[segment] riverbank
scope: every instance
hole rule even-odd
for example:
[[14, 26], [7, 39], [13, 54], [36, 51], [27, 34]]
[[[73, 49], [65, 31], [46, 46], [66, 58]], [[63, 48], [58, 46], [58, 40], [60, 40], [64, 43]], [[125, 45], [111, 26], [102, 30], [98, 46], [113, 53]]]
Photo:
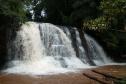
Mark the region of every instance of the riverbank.
[[[25, 75], [11, 74], [1, 73], [0, 76], [0, 84], [102, 84], [100, 83], [106, 84], [104, 83], [109, 84], [113, 84], [113, 81], [116, 80], [126, 77], [126, 65], [109, 65], [105, 66], [102, 66], [97, 68], [81, 70], [80, 72], [75, 73], [71, 72], [63, 74], [51, 75], [45, 75], [33, 76]], [[112, 78], [113, 77], [115, 78]]]

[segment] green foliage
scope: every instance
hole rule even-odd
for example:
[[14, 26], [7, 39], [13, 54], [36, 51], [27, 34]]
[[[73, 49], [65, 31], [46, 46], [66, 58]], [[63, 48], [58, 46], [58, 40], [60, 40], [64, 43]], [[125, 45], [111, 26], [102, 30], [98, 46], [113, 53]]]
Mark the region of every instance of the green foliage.
[[27, 19], [26, 13], [27, 15], [26, 5], [30, 3], [30, 1], [33, 1], [31, 0], [0, 0], [0, 18], [2, 21], [0, 24], [0, 29], [2, 30], [6, 29], [4, 30], [8, 29], [6, 28], [13, 29], [13, 28], [16, 29], [14, 28], [18, 29], [20, 25], [26, 21]]
[[[40, 3], [36, 5], [34, 9], [35, 13], [35, 21], [42, 21], [39, 19], [44, 19], [44, 21], [49, 22], [56, 24], [63, 25], [67, 25], [76, 26], [76, 24], [81, 24], [83, 20], [83, 19], [87, 18], [91, 16], [91, 17], [95, 17], [97, 15], [96, 11], [97, 13], [97, 3], [95, 3], [99, 1], [95, 0], [59, 0], [61, 1], [57, 0], [37, 0], [41, 2]], [[47, 17], [42, 17], [41, 15], [41, 11], [44, 9], [45, 10]]]
[[104, 17], [98, 17], [98, 18], [91, 20], [93, 19], [85, 21], [84, 22], [83, 26], [84, 24], [84, 28], [87, 28], [91, 30], [101, 30], [105, 29], [105, 31], [108, 27], [108, 22], [106, 22], [106, 18]]
[[112, 1], [108, 0], [104, 0], [101, 2], [100, 9], [103, 10], [103, 16], [107, 16], [105, 17], [109, 20], [107, 20], [109, 23], [110, 28], [120, 29], [124, 29], [124, 27], [126, 20], [126, 0], [110, 0]]
[[111, 16], [116, 16], [121, 14], [123, 14], [121, 15], [126, 14], [126, 0], [104, 0], [101, 2], [100, 9], [104, 11], [102, 12], [106, 15]]
[[[95, 30], [98, 29], [98, 30], [101, 29], [107, 29], [111, 28], [118, 29], [124, 29], [124, 27], [126, 18], [125, 14], [126, 16], [126, 0], [102, 0], [100, 4], [99, 8], [103, 13], [101, 14], [103, 15], [93, 20], [89, 20], [85, 22], [84, 21], [84, 26], [88, 27], [90, 29], [94, 29], [94, 24], [95, 26]], [[105, 26], [102, 25], [104, 24]]]
[[25, 17], [25, 13], [24, 8], [23, 1], [19, 0], [5, 0], [7, 1], [4, 0], [0, 0], [0, 15], [1, 15], [9, 17], [16, 17], [23, 21], [24, 17]]

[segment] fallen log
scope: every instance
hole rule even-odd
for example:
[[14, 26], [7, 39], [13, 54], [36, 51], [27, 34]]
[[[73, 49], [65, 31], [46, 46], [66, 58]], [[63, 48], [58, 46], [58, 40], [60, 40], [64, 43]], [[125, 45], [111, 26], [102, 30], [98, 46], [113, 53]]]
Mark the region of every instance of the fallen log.
[[88, 74], [83, 73], [83, 75], [90, 79], [94, 80], [102, 84], [111, 84], [104, 81], [100, 80], [95, 77], [91, 76]]
[[90, 70], [93, 72], [104, 76], [110, 78], [118, 80], [124, 80], [121, 78], [119, 78], [106, 73], [101, 72], [94, 70]]

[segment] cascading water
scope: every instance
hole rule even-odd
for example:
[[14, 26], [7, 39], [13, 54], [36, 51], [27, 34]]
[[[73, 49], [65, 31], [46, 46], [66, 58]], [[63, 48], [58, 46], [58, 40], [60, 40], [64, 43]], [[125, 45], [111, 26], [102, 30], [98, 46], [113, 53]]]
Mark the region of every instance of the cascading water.
[[[22, 26], [20, 30], [15, 33], [17, 33], [15, 39], [9, 41], [8, 46], [8, 52], [9, 60], [10, 60], [8, 64], [9, 64], [10, 68], [7, 69], [3, 72], [16, 73], [24, 73], [29, 74], [27, 73], [36, 74], [53, 73], [58, 72], [60, 73], [79, 68], [86, 68], [90, 67], [90, 64], [85, 60], [87, 59], [86, 56], [84, 47], [82, 47], [82, 43], [80, 37], [79, 38], [79, 33], [76, 28], [73, 28], [74, 35], [73, 36], [71, 32], [67, 27], [63, 27], [61, 28], [57, 26], [47, 23], [41, 23], [43, 24], [32, 22], [28, 22]], [[92, 53], [92, 58], [91, 56], [92, 61], [94, 61], [96, 65], [100, 65], [101, 63], [105, 64], [103, 63], [109, 62], [108, 59], [102, 49], [96, 42], [94, 42], [96, 41], [86, 34], [85, 35], [85, 36], [88, 42], [88, 44]], [[76, 40], [76, 42], [75, 43], [72, 41]], [[76, 45], [75, 49], [74, 46], [74, 45]], [[77, 50], [78, 52], [78, 57], [77, 54]], [[75, 34], [75, 38], [74, 36]]]
[[112, 60], [111, 60], [108, 58], [107, 58], [105, 53], [103, 49], [102, 50], [102, 46], [101, 48], [100, 46], [93, 38], [86, 34], [85, 35], [86, 39], [90, 49], [91, 50], [93, 55], [92, 54], [93, 57], [92, 58], [96, 65], [100, 65], [101, 64], [102, 65], [107, 64], [112, 62]]

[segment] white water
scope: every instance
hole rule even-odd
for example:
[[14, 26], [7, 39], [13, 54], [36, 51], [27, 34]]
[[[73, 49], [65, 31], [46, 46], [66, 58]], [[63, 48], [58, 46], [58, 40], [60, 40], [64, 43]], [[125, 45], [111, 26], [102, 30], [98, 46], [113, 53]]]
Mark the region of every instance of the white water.
[[[91, 67], [88, 63], [84, 62], [86, 61], [85, 59], [86, 57], [84, 48], [82, 46], [81, 41], [79, 35], [79, 33], [76, 29], [75, 32], [77, 41], [77, 45], [79, 50], [80, 56], [78, 57], [77, 58], [76, 53], [72, 45], [72, 43], [71, 39], [72, 39], [70, 31], [66, 28], [65, 29], [65, 34], [64, 31], [62, 29], [54, 25], [47, 23], [41, 23], [43, 24], [32, 22], [28, 22], [22, 26], [20, 31], [17, 31], [17, 33], [16, 37], [13, 41], [9, 42], [8, 47], [8, 54], [10, 58], [8, 59], [12, 60], [8, 63], [9, 65], [11, 67], [3, 71], [6, 72], [10, 73], [29, 74], [37, 74], [35, 75], [43, 74], [62, 73], [72, 71], [79, 68], [89, 68]], [[109, 62], [108, 59], [105, 54], [101, 47], [96, 43], [94, 39], [85, 34], [85, 35], [93, 54], [92, 60], [98, 65], [104, 64]]]
[[89, 35], [85, 34], [86, 39], [88, 44], [90, 48], [91, 51], [92, 49], [93, 54], [92, 52], [93, 56], [92, 59], [94, 59], [95, 64], [98, 65], [104, 65], [110, 63], [112, 63], [112, 60], [108, 58], [101, 46], [91, 37]]

